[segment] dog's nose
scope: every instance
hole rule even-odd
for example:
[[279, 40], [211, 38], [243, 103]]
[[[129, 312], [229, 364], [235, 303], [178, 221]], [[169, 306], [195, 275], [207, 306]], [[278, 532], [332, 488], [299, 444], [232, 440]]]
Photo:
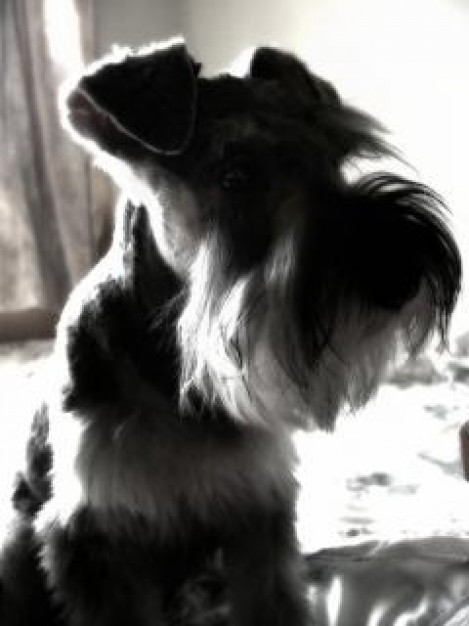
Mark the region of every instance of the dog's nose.
[[74, 89], [69, 95], [66, 100], [67, 111], [70, 120], [73, 124], [77, 123], [78, 127], [81, 127], [81, 123], [85, 121], [91, 117], [94, 108], [91, 102], [80, 89]]
[[70, 92], [66, 100], [66, 109], [68, 120], [74, 128], [85, 135], [91, 133], [102, 132], [110, 125], [111, 121], [108, 115], [99, 109], [86, 95], [79, 87]]

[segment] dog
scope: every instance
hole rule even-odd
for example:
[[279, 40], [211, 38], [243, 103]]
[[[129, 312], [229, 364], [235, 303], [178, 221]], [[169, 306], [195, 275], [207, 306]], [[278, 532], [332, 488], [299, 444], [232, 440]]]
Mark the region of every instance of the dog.
[[220, 560], [227, 583], [231, 623], [237, 626], [304, 626], [313, 622], [308, 609], [302, 560], [295, 535], [295, 452], [290, 435], [296, 428], [332, 428], [341, 408], [357, 409], [373, 395], [400, 350], [415, 356], [436, 332], [444, 345], [461, 282], [461, 262], [441, 198], [425, 185], [382, 171], [352, 179], [345, 170], [353, 160], [392, 155], [377, 120], [345, 103], [331, 84], [314, 74], [295, 55], [267, 46], [254, 50], [244, 73], [206, 77], [181, 40], [174, 40], [135, 51], [120, 49], [93, 64], [65, 90], [62, 100], [65, 124], [73, 136], [113, 178], [122, 191], [111, 249], [69, 297], [58, 326], [53, 373], [54, 388], [35, 418], [28, 450], [28, 466], [18, 479], [14, 498], [32, 552], [39, 561], [40, 583], [51, 595], [55, 613], [47, 622], [82, 626], [171, 624], [171, 606], [185, 580], [203, 570], [208, 557]]

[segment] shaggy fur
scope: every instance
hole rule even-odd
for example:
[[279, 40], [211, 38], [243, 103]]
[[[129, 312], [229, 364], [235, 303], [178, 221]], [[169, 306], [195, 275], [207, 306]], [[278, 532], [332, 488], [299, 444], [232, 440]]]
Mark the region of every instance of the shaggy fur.
[[27, 470], [19, 480], [14, 500], [27, 527], [30, 553], [41, 559], [36, 583], [53, 594], [53, 606], [65, 623], [75, 626], [168, 624], [182, 586], [215, 559], [221, 562], [228, 589], [232, 623], [241, 626], [304, 626], [310, 622], [294, 528], [296, 487], [293, 475], [295, 455], [290, 436], [294, 427], [331, 427], [342, 406], [359, 407], [373, 394], [400, 348], [416, 354], [436, 329], [444, 342], [460, 284], [460, 257], [444, 218], [444, 207], [438, 196], [424, 185], [382, 172], [351, 182], [344, 176], [344, 167], [355, 157], [377, 157], [391, 153], [381, 137], [379, 123], [344, 103], [331, 85], [309, 72], [297, 58], [269, 47], [255, 50], [245, 74], [205, 78], [181, 41], [134, 52], [119, 51], [96, 63], [66, 90], [63, 105], [69, 131], [116, 180], [123, 192], [111, 250], [72, 295], [62, 315], [54, 358], [56, 389], [36, 418]]

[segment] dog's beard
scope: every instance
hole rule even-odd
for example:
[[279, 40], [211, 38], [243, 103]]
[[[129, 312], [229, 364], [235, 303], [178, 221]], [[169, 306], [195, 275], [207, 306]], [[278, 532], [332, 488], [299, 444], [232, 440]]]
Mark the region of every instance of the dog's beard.
[[435, 323], [425, 304], [428, 295], [420, 293], [398, 312], [368, 307], [352, 296], [344, 296], [332, 306], [315, 303], [313, 293], [308, 295], [311, 299], [311, 317], [304, 326], [299, 322], [298, 295], [291, 287], [300, 279], [301, 271], [297, 264], [302, 238], [292, 229], [277, 242], [266, 262], [244, 273], [236, 273], [216, 232], [206, 238], [192, 264], [186, 302], [179, 320], [179, 339], [181, 347], [181, 402], [183, 407], [191, 403], [192, 391], [200, 394], [205, 404], [212, 407], [223, 406], [234, 419], [266, 426], [310, 427], [315, 425], [331, 428], [340, 409], [345, 405], [354, 410], [366, 403], [376, 390], [399, 353], [418, 351]]

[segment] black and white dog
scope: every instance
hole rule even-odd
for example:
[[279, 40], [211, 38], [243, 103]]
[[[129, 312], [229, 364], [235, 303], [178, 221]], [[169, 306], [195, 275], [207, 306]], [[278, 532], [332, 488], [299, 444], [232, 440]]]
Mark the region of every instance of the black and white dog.
[[119, 51], [90, 67], [64, 97], [67, 124], [76, 138], [112, 176], [123, 191], [111, 250], [72, 295], [62, 315], [54, 358], [57, 392], [36, 415], [29, 447], [29, 465], [19, 479], [14, 498], [21, 518], [21, 545], [29, 545], [31, 559], [38, 557], [59, 616], [46, 618], [75, 626], [141, 626], [170, 623], [171, 605], [181, 586], [213, 554], [222, 559], [231, 607], [231, 623], [238, 626], [305, 626], [310, 620], [294, 528], [296, 488], [294, 477], [295, 453], [289, 436], [296, 427], [331, 427], [342, 406], [361, 407], [373, 394], [400, 348], [416, 355], [435, 330], [444, 341], [460, 284], [460, 255], [445, 223], [443, 202], [429, 188], [388, 173], [376, 173], [352, 182], [343, 172], [350, 159], [390, 154], [375, 120], [344, 103], [331, 85], [313, 74], [294, 56], [269, 47], [255, 50], [244, 76], [225, 74], [208, 79], [180, 41], [135, 52]]

